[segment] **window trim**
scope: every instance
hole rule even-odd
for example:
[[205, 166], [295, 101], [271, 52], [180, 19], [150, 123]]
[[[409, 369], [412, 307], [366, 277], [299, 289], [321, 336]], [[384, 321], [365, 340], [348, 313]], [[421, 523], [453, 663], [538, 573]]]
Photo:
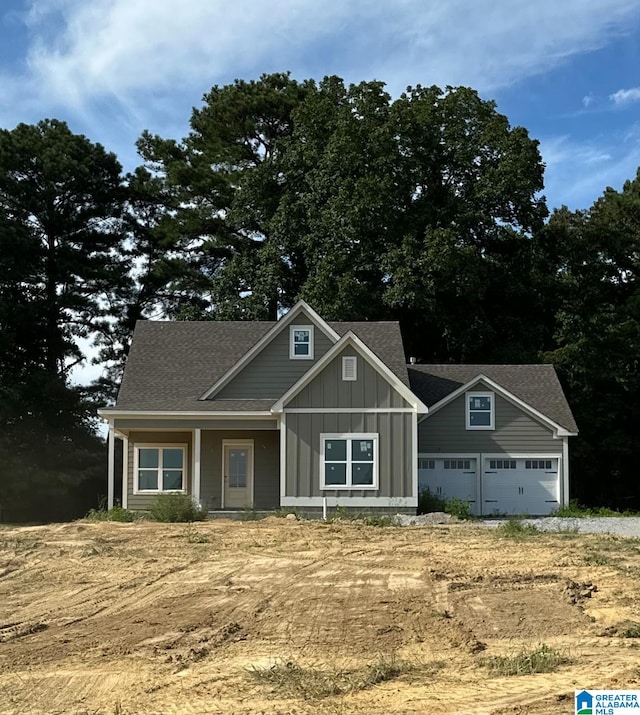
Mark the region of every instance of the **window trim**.
[[[133, 471], [133, 494], [152, 494], [154, 495], [166, 493], [187, 493], [188, 471], [188, 444], [184, 443], [135, 443], [134, 448]], [[140, 449], [155, 449], [159, 450], [170, 449], [181, 449], [183, 453], [182, 482], [182, 489], [170, 490], [158, 489], [152, 490], [139, 488], [139, 453]], [[161, 473], [163, 468], [159, 458], [159, 465], [157, 469], [158, 475], [158, 485], [162, 484]]]
[[[486, 431], [495, 429], [495, 393], [491, 391], [470, 391], [465, 393], [465, 422], [466, 430], [479, 431], [483, 430]], [[471, 425], [470, 420], [472, 410], [470, 407], [470, 399], [476, 397], [482, 397], [490, 399], [490, 425]]]
[[[295, 360], [314, 360], [314, 325], [291, 325], [289, 329], [289, 358]], [[303, 330], [308, 331], [309, 335], [309, 355], [296, 355], [295, 352], [294, 331], [300, 331]]]
[[[342, 356], [342, 381], [357, 381], [358, 363], [357, 356]], [[353, 361], [353, 375], [351, 376], [348, 375], [347, 367], [346, 367], [349, 361]]]
[[[379, 462], [378, 457], [379, 433], [320, 433], [320, 489], [325, 491], [346, 490], [358, 490], [375, 491], [379, 489]], [[325, 442], [328, 440], [347, 440], [346, 459], [344, 463], [346, 464], [346, 475], [347, 481], [345, 485], [329, 485], [325, 484]], [[353, 485], [352, 480], [352, 458], [351, 443], [358, 440], [373, 440], [373, 483], [370, 485]], [[342, 464], [342, 460], [330, 460], [330, 462], [338, 461]], [[368, 462], [355, 462], [358, 463], [370, 463]]]

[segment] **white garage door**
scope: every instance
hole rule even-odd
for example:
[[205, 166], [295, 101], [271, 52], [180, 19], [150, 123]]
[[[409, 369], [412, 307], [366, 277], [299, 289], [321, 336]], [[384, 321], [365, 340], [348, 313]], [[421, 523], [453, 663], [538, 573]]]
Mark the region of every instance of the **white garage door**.
[[428, 488], [431, 493], [445, 499], [457, 498], [469, 502], [471, 513], [477, 513], [477, 457], [463, 456], [456, 457], [429, 456], [419, 457], [418, 468], [419, 490], [423, 491]]
[[538, 515], [547, 515], [559, 507], [559, 488], [558, 459], [531, 457], [514, 459], [506, 457], [502, 458], [493, 457], [483, 457], [482, 491], [483, 497], [483, 513]]

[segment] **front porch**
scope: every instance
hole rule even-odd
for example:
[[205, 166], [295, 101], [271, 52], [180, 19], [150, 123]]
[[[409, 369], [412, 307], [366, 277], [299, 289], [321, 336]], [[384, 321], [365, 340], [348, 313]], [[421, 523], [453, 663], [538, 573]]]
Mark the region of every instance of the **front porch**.
[[[250, 429], [228, 424], [218, 427], [195, 427], [187, 430], [177, 426], [164, 429], [114, 425], [110, 431], [108, 473], [108, 508], [112, 507], [117, 499], [125, 509], [148, 510], [158, 494], [169, 491], [181, 491], [192, 496], [194, 500], [211, 512], [229, 512], [249, 509], [270, 511], [280, 509], [280, 431], [274, 428], [275, 419], [263, 424], [252, 424]], [[115, 440], [122, 440], [122, 463], [115, 466]], [[116, 472], [122, 472], [122, 485], [116, 496]]]

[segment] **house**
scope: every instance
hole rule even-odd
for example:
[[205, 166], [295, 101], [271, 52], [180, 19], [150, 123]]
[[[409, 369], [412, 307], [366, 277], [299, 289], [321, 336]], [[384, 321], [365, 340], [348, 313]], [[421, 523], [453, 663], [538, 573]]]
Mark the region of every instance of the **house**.
[[466, 366], [406, 365], [399, 325], [391, 322], [326, 322], [302, 300], [277, 322], [138, 322], [116, 404], [99, 412], [110, 424], [108, 503], [114, 505], [115, 437], [123, 440], [123, 507], [146, 510], [160, 492], [183, 491], [213, 511], [251, 507], [262, 510], [296, 507], [308, 513], [335, 506], [379, 511], [416, 512], [420, 484], [444, 496], [468, 499], [477, 513], [508, 511], [547, 513], [568, 500], [568, 438], [578, 430], [551, 366]]

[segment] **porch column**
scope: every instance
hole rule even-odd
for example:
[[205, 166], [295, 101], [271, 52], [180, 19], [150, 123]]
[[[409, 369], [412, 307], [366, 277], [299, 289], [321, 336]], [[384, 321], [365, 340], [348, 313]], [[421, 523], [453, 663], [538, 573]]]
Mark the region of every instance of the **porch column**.
[[201, 473], [201, 428], [194, 429], [193, 438], [193, 499], [200, 505]]
[[109, 510], [114, 507], [114, 483], [115, 461], [115, 431], [113, 422], [110, 422], [108, 436], [108, 475], [107, 506]]
[[122, 500], [121, 502], [122, 508], [127, 509], [128, 505], [128, 439], [126, 436], [122, 436], [123, 451], [122, 466]]

